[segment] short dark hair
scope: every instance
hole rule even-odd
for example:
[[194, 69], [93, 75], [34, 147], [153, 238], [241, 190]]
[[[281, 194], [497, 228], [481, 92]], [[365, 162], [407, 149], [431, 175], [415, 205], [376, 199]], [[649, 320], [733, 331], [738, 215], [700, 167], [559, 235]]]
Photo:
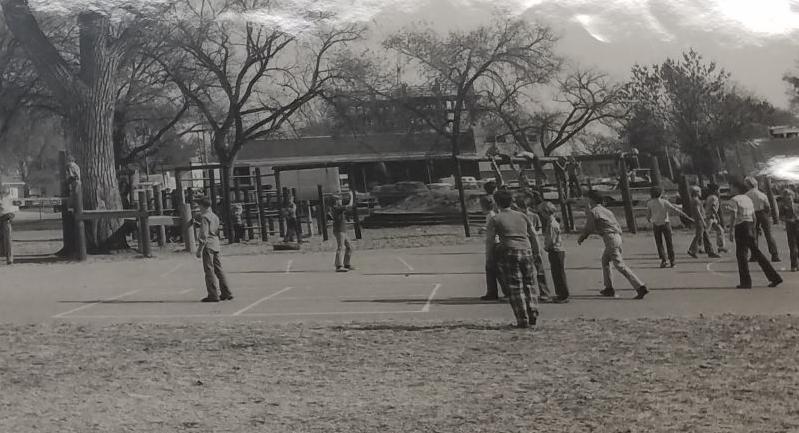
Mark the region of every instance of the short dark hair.
[[719, 186], [717, 184], [713, 183], [712, 183], [707, 186], [707, 190], [708, 194], [717, 194], [719, 190]]
[[494, 198], [497, 204], [501, 208], [506, 208], [510, 207], [513, 202], [513, 196], [511, 192], [506, 190], [500, 190], [494, 193]]
[[660, 198], [662, 194], [662, 192], [661, 188], [657, 187], [652, 187], [650, 191], [651, 197], [654, 198]]
[[740, 193], [746, 192], [748, 189], [742, 180], [738, 178], [735, 178], [730, 180], [730, 186]]
[[586, 195], [588, 199], [594, 202], [595, 203], [600, 203], [604, 200], [603, 199], [602, 195], [596, 190], [592, 190], [594, 189], [588, 191]]
[[207, 197], [200, 197], [194, 200], [199, 206], [206, 208], [210, 208], [212, 205], [210, 199]]
[[487, 181], [483, 186], [484, 190], [489, 194], [493, 194], [495, 192], [496, 188], [496, 182], [494, 181]]

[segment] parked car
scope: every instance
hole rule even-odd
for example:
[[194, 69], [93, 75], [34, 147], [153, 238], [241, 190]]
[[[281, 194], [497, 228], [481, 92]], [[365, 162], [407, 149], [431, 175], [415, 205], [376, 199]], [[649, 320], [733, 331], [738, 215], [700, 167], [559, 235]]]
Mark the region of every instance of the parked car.
[[381, 206], [387, 206], [398, 202], [414, 194], [430, 192], [428, 188], [423, 182], [409, 181], [402, 181], [394, 184], [382, 185], [377, 187], [373, 190], [372, 194], [379, 204]]

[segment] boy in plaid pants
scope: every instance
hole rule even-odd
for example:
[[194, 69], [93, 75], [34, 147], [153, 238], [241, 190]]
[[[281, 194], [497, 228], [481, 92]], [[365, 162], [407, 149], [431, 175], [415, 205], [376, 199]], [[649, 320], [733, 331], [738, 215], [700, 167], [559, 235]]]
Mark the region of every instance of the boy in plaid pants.
[[[511, 305], [519, 328], [528, 328], [537, 324], [538, 312], [535, 291], [535, 266], [533, 261], [532, 244], [531, 240], [536, 237], [530, 220], [524, 213], [510, 209], [514, 198], [509, 191], [502, 190], [495, 193], [495, 199], [500, 211], [488, 221], [486, 243], [486, 254], [497, 262], [501, 275], [508, 291]], [[500, 245], [497, 250], [494, 241], [495, 237], [499, 237]]]

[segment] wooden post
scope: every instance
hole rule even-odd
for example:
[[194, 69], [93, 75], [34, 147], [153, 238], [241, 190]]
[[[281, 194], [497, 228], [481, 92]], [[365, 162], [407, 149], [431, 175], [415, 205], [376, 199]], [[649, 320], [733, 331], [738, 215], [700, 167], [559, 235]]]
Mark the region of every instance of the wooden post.
[[662, 186], [662, 177], [659, 165], [659, 160], [657, 155], [651, 155], [651, 159], [652, 185], [661, 188]]
[[[161, 185], [153, 185], [153, 194], [155, 198], [155, 213], [160, 216], [164, 216], [163, 198], [161, 189]], [[159, 247], [164, 247], [166, 244], [166, 227], [162, 225], [158, 227], [158, 237], [157, 239]]]
[[[462, 172], [460, 161], [457, 156], [457, 149], [453, 156], [453, 159], [455, 167], [455, 178], [456, 186], [458, 190], [460, 207], [465, 236], [467, 238], [471, 237], [470, 227], [468, 214], [468, 210], [466, 206], [465, 190], [463, 185]], [[455, 144], [455, 150], [458, 147]]]
[[303, 202], [304, 204], [305, 213], [307, 216], [307, 223], [306, 225], [308, 237], [310, 237], [313, 235], [312, 228], [313, 212], [312, 214], [311, 208], [310, 201], [307, 200]]
[[217, 202], [216, 180], [215, 169], [209, 169], [209, 173], [208, 178], [209, 176], [210, 192], [209, 197], [211, 201], [211, 208], [214, 213], [218, 215], [219, 209]]
[[233, 239], [232, 215], [230, 175], [233, 168], [224, 163], [221, 169], [221, 177], [222, 207], [221, 211], [218, 215], [222, 218], [224, 225], [224, 233], [229, 242]]
[[[197, 252], [197, 246], [195, 240], [194, 231], [191, 214], [191, 205], [184, 203], [180, 205], [181, 218], [185, 247], [186, 251], [193, 254]], [[185, 214], [188, 217], [184, 217]]]
[[239, 202], [240, 203], [242, 202], [241, 191], [241, 182], [239, 176], [235, 174], [235, 167], [233, 170], [234, 198], [235, 202]]
[[264, 213], [263, 188], [260, 167], [255, 167], [255, 187], [256, 203], [258, 215], [258, 220], [262, 242], [268, 240], [268, 235]]
[[771, 182], [770, 176], [763, 176], [764, 184], [765, 191], [768, 199], [773, 224], [779, 224], [779, 210], [777, 206], [777, 202], [774, 194]]
[[147, 201], [147, 193], [144, 191], [139, 191], [138, 195], [139, 203], [139, 211], [146, 213], [139, 217], [139, 223], [141, 235], [140, 242], [140, 252], [146, 257], [152, 257], [150, 234], [149, 217], [147, 214], [148, 210]]
[[76, 259], [81, 262], [86, 261], [88, 257], [87, 248], [87, 243], [85, 229], [85, 223], [83, 219], [83, 205], [82, 188], [80, 182], [75, 182], [76, 187], [73, 192], [74, 198], [74, 207], [73, 214], [75, 230], [74, 229]]
[[327, 228], [327, 213], [326, 204], [324, 199], [323, 186], [321, 185], [317, 185], [320, 205], [319, 206], [319, 221], [320, 231], [323, 237], [324, 242], [329, 240], [329, 236]]
[[73, 216], [69, 211], [70, 199], [70, 191], [66, 179], [66, 153], [63, 151], [59, 151], [59, 170], [61, 193], [61, 209], [62, 227], [63, 247], [61, 251], [64, 256], [71, 256], [74, 250], [73, 234], [75, 233]]
[[566, 232], [569, 232], [569, 219], [567, 206], [566, 201], [566, 197], [563, 183], [563, 175], [559, 165], [555, 161], [551, 164], [553, 164], [555, 175], [556, 186], [561, 212], [561, 216], [563, 223]]
[[679, 190], [679, 194], [681, 199], [683, 212], [688, 215], [692, 215], [693, 213], [690, 208], [690, 202], [689, 187], [688, 180], [684, 173], [680, 175]]
[[353, 211], [353, 220], [354, 224], [355, 236], [357, 240], [362, 240], [362, 234], [358, 209], [356, 195], [355, 191], [352, 191], [352, 203], [351, 203]]
[[175, 171], [176, 187], [178, 202], [175, 204], [177, 212], [180, 218], [181, 230], [182, 235], [185, 246], [185, 251], [195, 253], [196, 251], [196, 246], [194, 243], [193, 228], [191, 224], [192, 215], [191, 214], [191, 205], [186, 203], [184, 192], [181, 180], [182, 172]]
[[622, 156], [620, 159], [620, 183], [625, 215], [628, 229], [632, 233], [637, 233], [636, 223], [633, 209], [629, 183], [629, 177], [627, 171], [627, 166], [626, 159]]
[[5, 255], [7, 264], [10, 265], [14, 263], [13, 244], [13, 232], [11, 220], [6, 220], [1, 223], [2, 227], [3, 242], [2, 246], [4, 255]]
[[283, 189], [281, 183], [280, 175], [280, 171], [274, 168], [276, 198], [278, 210], [278, 232], [280, 237], [283, 238], [285, 235], [285, 222], [283, 218], [282, 210], [283, 204]]

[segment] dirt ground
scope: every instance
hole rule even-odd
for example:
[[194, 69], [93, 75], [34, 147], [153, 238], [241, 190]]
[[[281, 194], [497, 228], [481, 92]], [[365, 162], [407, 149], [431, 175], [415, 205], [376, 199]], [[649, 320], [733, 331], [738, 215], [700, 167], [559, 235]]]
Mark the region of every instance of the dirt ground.
[[456, 323], [416, 327], [399, 323], [311, 328], [244, 323], [0, 326], [0, 431], [9, 432], [423, 432], [782, 432], [799, 430], [798, 320], [794, 317], [769, 318], [726, 316], [717, 318], [640, 320], [630, 321], [573, 319], [547, 322], [535, 331], [511, 329], [491, 322]]

